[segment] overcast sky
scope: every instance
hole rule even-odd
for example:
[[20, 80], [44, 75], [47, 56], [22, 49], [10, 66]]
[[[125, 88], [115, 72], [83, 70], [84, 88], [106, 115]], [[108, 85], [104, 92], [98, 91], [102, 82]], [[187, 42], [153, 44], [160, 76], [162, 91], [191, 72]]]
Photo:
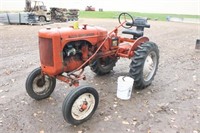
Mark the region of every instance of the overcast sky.
[[[84, 10], [86, 6], [91, 6], [95, 7], [97, 11], [99, 8], [103, 8], [104, 11], [132, 11], [139, 12], [160, 13], [164, 13], [183, 14], [187, 14], [200, 15], [200, 0], [42, 0], [48, 8], [50, 7], [54, 7], [73, 8], [77, 8], [81, 10]], [[0, 0], [0, 10], [23, 10], [25, 5], [25, 0]]]

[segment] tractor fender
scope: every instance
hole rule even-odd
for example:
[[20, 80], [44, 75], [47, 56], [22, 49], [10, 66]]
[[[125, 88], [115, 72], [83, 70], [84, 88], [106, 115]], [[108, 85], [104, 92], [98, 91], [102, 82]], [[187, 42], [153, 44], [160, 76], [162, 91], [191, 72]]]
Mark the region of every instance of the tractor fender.
[[137, 39], [136, 38], [135, 42], [133, 42], [131, 49], [129, 51], [128, 56], [131, 57], [134, 55], [134, 51], [136, 50], [138, 46], [150, 40], [149, 39], [148, 37], [141, 37]]

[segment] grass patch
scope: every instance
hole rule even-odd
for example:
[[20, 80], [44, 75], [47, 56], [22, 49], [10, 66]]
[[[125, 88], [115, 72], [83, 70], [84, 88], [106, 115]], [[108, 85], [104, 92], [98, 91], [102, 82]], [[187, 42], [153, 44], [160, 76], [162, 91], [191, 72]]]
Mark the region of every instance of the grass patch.
[[[133, 16], [138, 17], [146, 17], [154, 20], [155, 19], [162, 21], [165, 21], [167, 16], [175, 17], [184, 18], [196, 18], [200, 19], [200, 16], [198, 15], [187, 15], [171, 14], [165, 14], [151, 13], [147, 13], [131, 12], [127, 12], [129, 13]], [[80, 18], [106, 18], [104, 19], [109, 18], [117, 18], [118, 16], [121, 12], [113, 11], [105, 11], [101, 12], [97, 11], [80, 11], [79, 16], [80, 14]]]

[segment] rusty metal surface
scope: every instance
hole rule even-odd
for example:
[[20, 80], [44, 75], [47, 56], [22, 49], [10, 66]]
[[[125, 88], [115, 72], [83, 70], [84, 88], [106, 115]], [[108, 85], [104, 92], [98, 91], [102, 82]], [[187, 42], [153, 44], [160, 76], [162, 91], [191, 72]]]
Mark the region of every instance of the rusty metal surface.
[[79, 10], [77, 9], [72, 9], [60, 8], [52, 7], [50, 8], [51, 16], [52, 21], [57, 22], [64, 22], [74, 20], [78, 20], [79, 12]]
[[54, 66], [53, 55], [53, 50], [52, 39], [40, 38], [39, 39], [39, 44], [40, 56], [41, 64], [48, 66]]

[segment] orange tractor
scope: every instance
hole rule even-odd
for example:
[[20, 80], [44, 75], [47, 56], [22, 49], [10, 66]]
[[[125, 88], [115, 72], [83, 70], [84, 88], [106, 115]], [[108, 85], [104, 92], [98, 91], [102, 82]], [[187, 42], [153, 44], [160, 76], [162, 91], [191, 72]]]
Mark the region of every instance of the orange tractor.
[[[98, 75], [103, 75], [109, 73], [113, 68], [120, 57], [124, 58], [128, 58], [132, 60], [130, 67], [129, 76], [135, 80], [134, 85], [134, 89], [143, 89], [151, 84], [157, 71], [159, 59], [159, 51], [157, 45], [149, 40], [148, 38], [143, 36], [144, 28], [149, 28], [150, 26], [144, 18], [133, 18], [129, 13], [121, 13], [118, 18], [120, 24], [110, 32], [103, 28], [92, 26], [82, 25], [77, 29], [72, 26], [65, 28], [50, 28], [39, 30], [39, 47], [41, 66], [30, 73], [26, 81], [26, 90], [30, 97], [37, 100], [45, 99], [51, 95], [56, 85], [56, 79], [60, 80], [76, 87], [66, 97], [63, 103], [62, 110], [64, 118], [69, 124], [77, 125], [82, 123], [90, 118], [94, 113], [98, 105], [99, 99], [98, 93], [93, 87], [87, 86], [79, 86], [79, 80], [85, 80], [86, 78], [83, 73], [86, 66], [90, 66], [91, 70]], [[129, 38], [118, 36], [118, 29], [121, 27], [127, 28], [121, 33], [132, 35], [131, 39]], [[135, 25], [136, 29], [129, 29]]]

